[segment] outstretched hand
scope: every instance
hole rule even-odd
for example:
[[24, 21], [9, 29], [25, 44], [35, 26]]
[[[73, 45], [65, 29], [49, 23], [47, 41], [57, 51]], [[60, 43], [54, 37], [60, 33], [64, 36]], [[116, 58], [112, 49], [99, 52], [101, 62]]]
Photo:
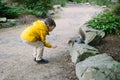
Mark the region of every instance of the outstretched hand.
[[57, 46], [55, 45], [53, 46], [51, 47], [53, 48], [57, 48]]

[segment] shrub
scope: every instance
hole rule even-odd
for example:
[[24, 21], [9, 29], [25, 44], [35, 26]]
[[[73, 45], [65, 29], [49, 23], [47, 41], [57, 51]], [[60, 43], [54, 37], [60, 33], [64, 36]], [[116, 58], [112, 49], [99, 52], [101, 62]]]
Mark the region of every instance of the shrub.
[[71, 1], [79, 3], [84, 3], [88, 2], [92, 4], [103, 5], [108, 5], [112, 3], [111, 0], [68, 0]]
[[6, 6], [6, 3], [2, 3], [2, 1], [0, 0], [0, 13], [1, 13], [0, 17], [15, 18], [18, 17], [20, 13], [20, 9], [16, 7], [10, 7]]
[[11, 19], [12, 18], [17, 18], [20, 14], [20, 8], [12, 7], [10, 8], [9, 8], [3, 11], [5, 11], [4, 15], [6, 15], [4, 16]]
[[116, 3], [116, 4], [112, 6], [112, 12], [116, 15], [120, 16], [120, 2]]
[[61, 6], [65, 6], [68, 1], [69, 0], [53, 0], [53, 4], [60, 4]]
[[60, 0], [60, 3], [59, 3], [61, 6], [65, 6], [67, 2], [67, 0]]
[[117, 34], [118, 32], [119, 29], [120, 31], [120, 17], [119, 17], [115, 15], [110, 12], [105, 12], [101, 14], [100, 14], [95, 18], [94, 18], [86, 23], [87, 25], [93, 27], [93, 28], [105, 31], [107, 34]]
[[14, 23], [16, 22], [8, 21], [5, 23], [0, 23], [0, 29], [3, 28], [7, 28], [12, 27], [16, 24]]
[[33, 14], [40, 17], [44, 17], [43, 18], [47, 16], [49, 8], [50, 9], [52, 9], [53, 5], [53, 0], [11, 0], [18, 3], [18, 5], [22, 7], [24, 13]]

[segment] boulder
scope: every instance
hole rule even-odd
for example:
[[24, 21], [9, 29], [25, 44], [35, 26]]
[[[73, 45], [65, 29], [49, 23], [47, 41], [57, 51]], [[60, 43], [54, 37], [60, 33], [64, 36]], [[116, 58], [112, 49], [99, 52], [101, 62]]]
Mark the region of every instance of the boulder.
[[7, 20], [7, 18], [5, 17], [1, 18], [0, 17], [0, 22], [6, 22]]
[[99, 53], [98, 49], [95, 48], [86, 44], [81, 44], [75, 43], [72, 45], [70, 45], [70, 49], [69, 50], [72, 62], [75, 63], [79, 62], [80, 61], [84, 60], [90, 56], [93, 56]]
[[120, 80], [120, 63], [116, 61], [111, 57], [104, 53], [105, 54], [101, 54], [94, 56], [90, 57], [83, 61], [76, 64], [76, 74], [79, 79], [80, 80]]
[[97, 30], [90, 27], [83, 26], [83, 27], [80, 28], [85, 32], [86, 37], [85, 42], [85, 43], [89, 45], [94, 46], [100, 44], [100, 43], [102, 39], [105, 35], [105, 32], [101, 31], [102, 30]]
[[57, 13], [62, 10], [62, 9], [61, 5], [54, 5], [53, 8], [54, 12]]

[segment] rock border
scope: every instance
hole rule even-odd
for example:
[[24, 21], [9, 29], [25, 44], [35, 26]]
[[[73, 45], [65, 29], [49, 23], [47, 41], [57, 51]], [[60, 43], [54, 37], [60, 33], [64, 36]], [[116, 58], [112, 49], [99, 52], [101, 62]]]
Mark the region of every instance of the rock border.
[[85, 25], [83, 25], [83, 26], [79, 28], [82, 29], [85, 35], [85, 39], [83, 44], [81, 41], [83, 36], [83, 34], [77, 35], [80, 37], [75, 37], [69, 40], [70, 41], [69, 44], [69, 52], [71, 57], [71, 61], [75, 64], [76, 77], [77, 76], [79, 80], [120, 80], [120, 63], [116, 61], [110, 56], [105, 53], [101, 53], [97, 50], [99, 49], [94, 48], [94, 46], [100, 44], [100, 43], [105, 36], [105, 32], [98, 30], [96, 30], [92, 28]]

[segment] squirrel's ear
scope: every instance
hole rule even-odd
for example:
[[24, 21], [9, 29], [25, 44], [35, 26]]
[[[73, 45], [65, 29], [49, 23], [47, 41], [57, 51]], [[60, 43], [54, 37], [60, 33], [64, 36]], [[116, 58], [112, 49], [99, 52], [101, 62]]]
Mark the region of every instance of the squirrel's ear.
[[74, 45], [74, 41], [73, 40], [69, 40], [68, 43], [68, 44], [73, 46]]
[[68, 44], [72, 43], [72, 40], [70, 40], [69, 39]]

